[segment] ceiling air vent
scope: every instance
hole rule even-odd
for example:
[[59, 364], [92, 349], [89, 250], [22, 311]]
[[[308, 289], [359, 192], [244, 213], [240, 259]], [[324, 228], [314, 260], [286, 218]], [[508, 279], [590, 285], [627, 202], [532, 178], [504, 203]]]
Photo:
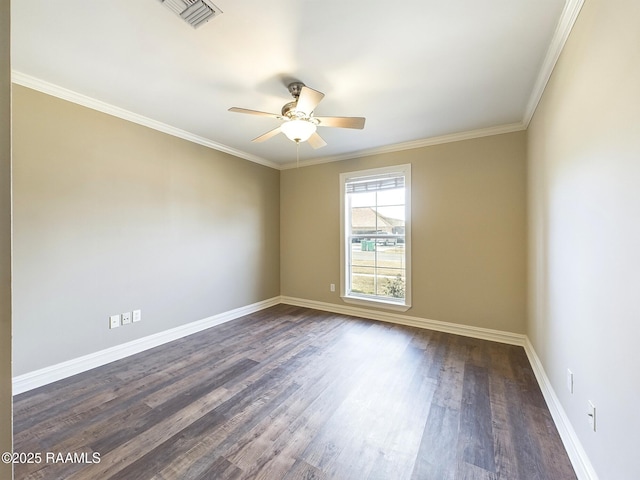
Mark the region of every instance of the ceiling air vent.
[[160, 0], [165, 6], [177, 14], [190, 25], [194, 28], [197, 28], [223, 12], [216, 6], [208, 0]]

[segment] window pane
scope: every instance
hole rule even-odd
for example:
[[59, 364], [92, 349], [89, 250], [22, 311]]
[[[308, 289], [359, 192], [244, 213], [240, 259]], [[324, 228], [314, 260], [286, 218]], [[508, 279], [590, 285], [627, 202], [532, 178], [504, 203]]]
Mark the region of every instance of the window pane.
[[376, 206], [376, 192], [370, 192], [368, 193], [350, 194], [348, 195], [351, 201], [351, 207]]
[[[361, 235], [351, 242], [351, 257], [350, 261], [351, 275], [351, 293], [371, 295], [389, 298], [404, 299], [405, 267], [404, 228], [404, 205], [394, 206], [355, 207], [351, 209], [352, 235]], [[379, 191], [374, 199], [379, 198]], [[353, 194], [353, 198], [359, 195]], [[377, 236], [366, 236], [373, 234]]]
[[381, 206], [392, 205], [404, 205], [405, 201], [405, 188], [400, 189], [384, 190], [377, 192], [377, 205]]
[[379, 207], [376, 209], [378, 224], [378, 233], [393, 234], [404, 234], [404, 228], [405, 224], [404, 215], [404, 206], [394, 206], [392, 207], [388, 206], [386, 207]]
[[376, 264], [375, 240], [362, 239], [360, 243], [352, 243], [352, 249], [351, 264], [354, 266], [369, 266], [374, 267]]
[[404, 244], [399, 244], [391, 247], [385, 246], [380, 246], [378, 253], [376, 266], [380, 268], [391, 268], [404, 270], [405, 266], [405, 251]]
[[377, 295], [392, 298], [399, 298], [403, 299], [405, 296], [405, 279], [404, 270], [380, 268], [376, 270], [377, 278]]
[[355, 268], [352, 271], [352, 276], [351, 293], [356, 293], [368, 295], [375, 295], [375, 267], [363, 267]]
[[351, 209], [351, 228], [353, 234], [371, 234], [376, 232], [376, 213], [374, 208], [368, 207], [357, 207]]
[[407, 276], [406, 253], [409, 249], [409, 220], [406, 216], [408, 207], [405, 203], [410, 185], [410, 164], [397, 167], [387, 167], [341, 175], [342, 186], [343, 223], [343, 230], [346, 235], [342, 242], [345, 261], [341, 267], [342, 279], [347, 281], [341, 289], [347, 299], [351, 294], [359, 299], [383, 300], [410, 306], [410, 280]]

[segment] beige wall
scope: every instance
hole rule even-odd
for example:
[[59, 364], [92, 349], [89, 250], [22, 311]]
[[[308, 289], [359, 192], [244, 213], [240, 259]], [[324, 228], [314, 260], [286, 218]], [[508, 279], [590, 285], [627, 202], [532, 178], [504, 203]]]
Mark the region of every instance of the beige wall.
[[[22, 87], [14, 86], [14, 326], [14, 375], [18, 375], [279, 295], [279, 171], [271, 169]], [[108, 315], [141, 308], [143, 322], [108, 330]]]
[[[640, 457], [637, 453], [640, 424], [638, 401], [640, 386], [638, 338], [640, 334], [640, 3], [636, 0], [587, 0], [572, 32], [528, 132], [530, 224], [530, 309], [528, 333], [561, 402], [599, 477], [603, 479], [630, 480], [640, 478]], [[597, 408], [597, 432], [590, 431], [585, 408], [589, 399]], [[567, 367], [574, 372], [575, 391], [572, 396], [564, 385]]]
[[514, 133], [282, 171], [281, 180], [281, 285], [282, 295], [342, 305], [338, 292], [329, 292], [330, 282], [339, 285], [339, 173], [397, 164], [412, 163], [412, 229], [413, 307], [405, 314], [423, 318], [521, 333], [525, 332], [526, 262], [526, 181], [525, 132]]
[[[11, 103], [10, 58], [10, 0], [0, 0], [0, 453], [12, 450], [12, 405], [11, 358]], [[12, 466], [0, 462], [0, 479], [12, 479]]]

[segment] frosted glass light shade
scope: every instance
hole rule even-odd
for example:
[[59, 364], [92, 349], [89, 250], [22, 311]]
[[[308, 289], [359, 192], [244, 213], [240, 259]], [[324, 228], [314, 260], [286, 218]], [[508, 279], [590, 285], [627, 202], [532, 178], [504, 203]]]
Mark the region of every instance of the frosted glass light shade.
[[286, 136], [291, 140], [295, 142], [303, 142], [309, 139], [309, 138], [316, 130], [316, 125], [312, 122], [296, 119], [298, 120], [291, 120], [286, 122], [281, 125], [281, 129]]

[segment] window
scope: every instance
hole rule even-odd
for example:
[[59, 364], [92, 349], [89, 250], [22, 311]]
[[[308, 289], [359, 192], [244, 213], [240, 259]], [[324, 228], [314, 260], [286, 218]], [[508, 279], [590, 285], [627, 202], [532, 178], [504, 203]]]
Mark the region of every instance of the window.
[[411, 240], [410, 229], [410, 183], [411, 164], [340, 174], [341, 204], [341, 295], [345, 303], [376, 304], [390, 309], [407, 310], [411, 305], [411, 286], [410, 263]]

